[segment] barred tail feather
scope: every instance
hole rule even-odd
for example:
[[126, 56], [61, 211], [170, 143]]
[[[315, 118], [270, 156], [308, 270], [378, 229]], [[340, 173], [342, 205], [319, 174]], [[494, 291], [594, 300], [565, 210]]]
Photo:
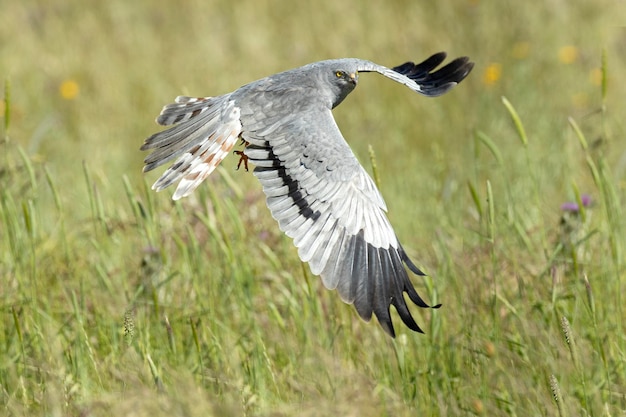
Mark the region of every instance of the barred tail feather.
[[155, 182], [152, 188], [158, 192], [180, 180], [177, 189], [173, 196], [175, 200], [188, 195], [211, 173], [228, 154], [235, 144], [241, 132], [240, 111], [233, 101], [229, 99], [229, 95], [217, 97], [194, 98], [185, 96], [176, 97], [175, 103], [165, 106], [157, 119], [158, 124], [175, 126], [148, 137], [140, 150], [154, 150], [145, 159], [144, 173], [177, 158], [170, 168]]

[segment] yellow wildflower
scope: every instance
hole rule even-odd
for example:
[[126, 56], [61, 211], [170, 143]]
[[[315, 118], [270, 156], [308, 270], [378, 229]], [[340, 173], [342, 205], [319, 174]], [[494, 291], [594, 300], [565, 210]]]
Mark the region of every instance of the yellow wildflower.
[[602, 84], [603, 74], [601, 69], [599, 68], [595, 68], [590, 71], [589, 75], [589, 79], [592, 84], [596, 86], [600, 86]]
[[558, 53], [558, 57], [561, 62], [565, 64], [571, 64], [577, 60], [579, 55], [579, 50], [574, 46], [569, 45], [560, 48]]
[[494, 84], [499, 81], [501, 77], [502, 67], [500, 63], [490, 63], [486, 68], [483, 74], [483, 83], [489, 86]]
[[76, 98], [79, 93], [79, 86], [77, 82], [73, 80], [69, 79], [63, 81], [59, 87], [59, 92], [62, 98], [68, 100], [72, 100]]

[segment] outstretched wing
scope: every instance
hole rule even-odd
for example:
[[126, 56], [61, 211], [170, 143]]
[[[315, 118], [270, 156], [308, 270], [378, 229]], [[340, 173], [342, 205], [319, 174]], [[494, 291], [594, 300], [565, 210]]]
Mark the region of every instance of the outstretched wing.
[[172, 198], [177, 200], [190, 194], [196, 189], [228, 154], [235, 144], [241, 132], [240, 111], [228, 94], [223, 96], [198, 98], [182, 96], [177, 97], [174, 103], [165, 106], [157, 119], [157, 124], [174, 126], [166, 130], [155, 134], [146, 139], [140, 150], [154, 150], [145, 159], [144, 173], [178, 157], [177, 161], [153, 184], [152, 189], [159, 191], [180, 180], [179, 184]]
[[460, 82], [467, 76], [472, 69], [474, 64], [470, 62], [468, 57], [461, 57], [452, 61], [438, 70], [434, 71], [446, 58], [446, 52], [441, 52], [433, 55], [424, 61], [418, 64], [412, 62], [408, 62], [390, 69], [369, 61], [361, 61], [358, 71], [363, 72], [370, 72], [375, 71], [395, 81], [405, 85], [414, 91], [426, 96], [436, 97], [443, 94]]
[[400, 244], [385, 214], [385, 204], [373, 181], [359, 163], [342, 136], [329, 109], [320, 107], [285, 116], [283, 111], [267, 118], [272, 109], [266, 107], [263, 112], [242, 114], [243, 138], [251, 144], [244, 151], [255, 166], [254, 173], [263, 185], [269, 209], [283, 231], [292, 238], [302, 261], [308, 262], [313, 273], [319, 275], [327, 288], [337, 290], [343, 301], [354, 304], [360, 316], [368, 322], [374, 313], [384, 330], [395, 337], [389, 306], [394, 306], [405, 324], [414, 331], [422, 332], [411, 315], [403, 294], [407, 293], [410, 300], [420, 307], [430, 307], [420, 297], [412, 285], [404, 265], [418, 275], [424, 275], [410, 260]]

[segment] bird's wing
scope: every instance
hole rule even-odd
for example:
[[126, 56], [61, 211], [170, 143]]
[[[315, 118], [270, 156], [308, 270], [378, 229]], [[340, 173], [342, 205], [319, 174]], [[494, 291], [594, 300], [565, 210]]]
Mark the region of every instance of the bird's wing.
[[441, 68], [435, 71], [435, 68], [441, 64], [446, 58], [446, 52], [441, 52], [433, 55], [419, 64], [408, 62], [390, 69], [369, 61], [360, 61], [358, 72], [370, 72], [375, 71], [395, 81], [405, 85], [414, 91], [426, 96], [436, 97], [443, 94], [460, 82], [469, 74], [472, 69], [474, 64], [466, 57], [457, 58]]
[[165, 106], [157, 119], [157, 124], [174, 126], [166, 130], [155, 134], [146, 139], [140, 150], [154, 150], [145, 159], [144, 173], [149, 171], [177, 157], [178, 159], [151, 187], [158, 192], [179, 180], [181, 180], [173, 196], [175, 200], [188, 195], [217, 167], [234, 146], [241, 132], [240, 111], [228, 94], [223, 96], [198, 98], [182, 96], [177, 97], [174, 103]]
[[387, 334], [395, 335], [389, 309], [394, 305], [404, 323], [412, 330], [422, 332], [410, 313], [403, 294], [407, 293], [409, 298], [419, 307], [430, 307], [418, 295], [411, 282], [404, 265], [418, 275], [424, 275], [410, 260], [400, 244], [385, 214], [385, 204], [373, 181], [359, 163], [342, 136], [329, 108], [311, 108], [284, 116], [284, 111], [272, 115], [272, 108], [265, 106], [262, 111], [242, 115], [243, 138], [251, 144], [244, 151], [255, 165], [254, 174], [262, 183], [269, 209], [283, 231], [292, 238], [302, 261], [308, 262], [313, 273], [320, 275], [326, 288], [337, 290], [344, 302], [354, 304], [360, 316], [368, 321], [374, 313]]

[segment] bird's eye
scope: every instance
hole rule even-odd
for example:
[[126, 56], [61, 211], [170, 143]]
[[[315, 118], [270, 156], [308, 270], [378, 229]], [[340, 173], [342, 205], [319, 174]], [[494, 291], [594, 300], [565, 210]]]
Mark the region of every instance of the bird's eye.
[[335, 73], [336, 77], [340, 78], [342, 77], [344, 73], [342, 71], [338, 71]]

